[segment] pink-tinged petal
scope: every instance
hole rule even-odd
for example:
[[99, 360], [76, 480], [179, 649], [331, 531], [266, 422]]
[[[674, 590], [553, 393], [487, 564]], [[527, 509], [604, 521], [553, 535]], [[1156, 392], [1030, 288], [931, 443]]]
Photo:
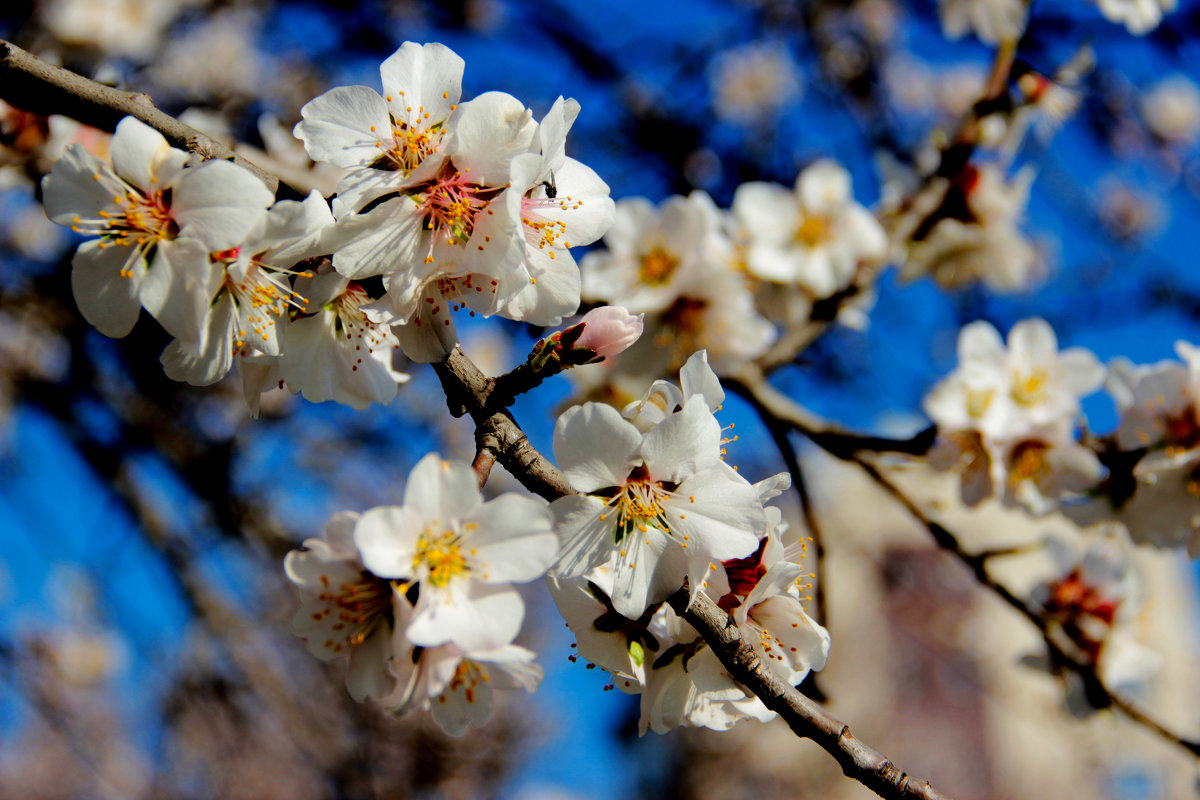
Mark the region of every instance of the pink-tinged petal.
[[391, 506], [374, 508], [362, 514], [354, 528], [354, 542], [361, 555], [364, 566], [373, 573], [384, 578], [407, 579], [413, 577], [417, 539], [424, 529], [426, 521], [408, 507]]
[[234, 307], [228, 293], [222, 293], [210, 310], [200, 342], [176, 339], [166, 348], [160, 358], [166, 373], [171, 379], [199, 386], [209, 385], [223, 378], [232, 366], [237, 319]]
[[638, 460], [638, 449], [642, 442], [642, 434], [612, 407], [597, 403], [587, 403], [568, 410], [558, 418], [555, 428], [553, 448], [559, 466], [575, 489], [585, 493], [608, 487], [622, 486]]
[[165, 189], [167, 184], [158, 176], [158, 166], [166, 161], [173, 168], [174, 162], [187, 157], [182, 151], [175, 151], [179, 155], [171, 156], [172, 149], [162, 134], [133, 117], [125, 117], [118, 124], [110, 145], [110, 154], [116, 173], [131, 184], [144, 191]]
[[376, 91], [364, 86], [335, 87], [310, 101], [301, 108], [302, 120], [295, 126], [294, 135], [303, 142], [306, 150], [313, 160], [330, 163], [343, 168], [369, 165], [381, 156], [385, 147], [392, 145], [392, 127], [386, 102]]
[[206, 316], [223, 279], [224, 269], [209, 260], [207, 247], [192, 238], [159, 243], [153, 264], [143, 279], [139, 294], [141, 302], [171, 336], [187, 341], [199, 342], [203, 333]]
[[519, 593], [508, 584], [488, 585], [472, 581], [462, 581], [450, 587], [453, 591], [438, 591], [430, 586], [423, 585], [413, 618], [406, 632], [409, 640], [418, 645], [429, 647], [451, 642], [466, 651], [493, 649], [511, 643], [518, 633], [524, 614], [524, 605]]
[[639, 450], [653, 480], [679, 482], [702, 469], [708, 469], [720, 463], [721, 427], [709, 409], [704, 397], [698, 395], [687, 399], [682, 410], [669, 416], [661, 423], [647, 433]]
[[614, 545], [615, 527], [615, 517], [600, 519], [601, 515], [606, 515], [606, 505], [598, 498], [585, 495], [571, 495], [555, 500], [549, 508], [554, 516], [559, 538], [557, 561], [551, 571], [553, 575], [564, 578], [577, 577], [607, 562]]
[[664, 600], [681, 587], [687, 572], [683, 551], [665, 535], [653, 529], [642, 532], [635, 532], [623, 539], [615, 556], [613, 593], [611, 598], [615, 611], [630, 619], [638, 619], [650, 605]]
[[145, 272], [145, 265], [132, 248], [106, 244], [93, 240], [80, 245], [72, 261], [71, 285], [76, 302], [85, 319], [106, 336], [117, 338], [127, 335], [136, 323], [140, 309], [138, 294], [140, 284]]
[[405, 506], [415, 509], [430, 525], [437, 524], [444, 525], [471, 512], [482, 503], [476, 475], [469, 465], [463, 462], [442, 460], [436, 453], [430, 453], [421, 459], [411, 472], [405, 487]]
[[528, 582], [542, 576], [555, 561], [558, 548], [558, 538], [553, 529], [552, 519], [547, 506], [531, 498], [511, 493], [505, 493], [479, 507], [462, 519], [467, 532], [463, 546], [470, 549], [469, 561], [472, 574], [487, 583]]
[[181, 225], [180, 236], [200, 239], [210, 250], [223, 250], [240, 244], [247, 234], [263, 221], [267, 208], [274, 199], [272, 193], [261, 180], [248, 170], [230, 162], [215, 160], [185, 171], [176, 182], [172, 205], [172, 215]]
[[456, 166], [467, 169], [472, 180], [487, 185], [499, 186], [504, 184], [511, 178], [509, 169], [513, 158], [530, 150], [536, 131], [531, 112], [516, 98], [506, 93], [493, 91], [485, 93], [460, 106], [451, 141], [447, 146]]
[[113, 201], [115, 187], [119, 181], [108, 166], [99, 159], [85, 151], [81, 145], [71, 145], [53, 166], [51, 172], [42, 181], [44, 207], [48, 218], [60, 225], [69, 227], [75, 224], [75, 218], [95, 219], [100, 210], [119, 216], [121, 211]]
[[443, 44], [437, 43], [418, 44], [413, 42], [406, 42], [380, 65], [380, 73], [384, 94], [390, 97], [389, 105], [394, 116], [415, 126], [422, 123], [424, 127], [445, 120], [451, 113], [461, 96], [461, 85], [465, 64], [463, 59]]

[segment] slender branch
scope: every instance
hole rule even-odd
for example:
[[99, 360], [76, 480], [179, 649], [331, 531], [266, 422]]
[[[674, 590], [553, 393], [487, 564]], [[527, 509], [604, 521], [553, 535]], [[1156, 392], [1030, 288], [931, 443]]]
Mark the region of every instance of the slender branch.
[[15, 107], [25, 111], [45, 115], [58, 114], [73, 118], [85, 124], [112, 132], [123, 117], [133, 116], [163, 134], [172, 145], [199, 155], [203, 158], [232, 160], [251, 171], [266, 183], [273, 193], [279, 189], [279, 179], [239, 155], [223, 144], [158, 109], [147, 94], [115, 89], [43, 60], [0, 38], [0, 97]]
[[851, 732], [849, 726], [830, 715], [818, 704], [781, 679], [763, 664], [732, 618], [702, 592], [688, 609], [688, 591], [682, 590], [667, 600], [673, 609], [697, 630], [735, 680], [759, 697], [768, 708], [778, 713], [798, 736], [811, 739], [835, 758], [846, 776], [858, 781], [883, 798], [920, 798], [924, 800], [936, 800], [947, 797], [925, 781], [910, 776], [885, 756], [859, 740]]

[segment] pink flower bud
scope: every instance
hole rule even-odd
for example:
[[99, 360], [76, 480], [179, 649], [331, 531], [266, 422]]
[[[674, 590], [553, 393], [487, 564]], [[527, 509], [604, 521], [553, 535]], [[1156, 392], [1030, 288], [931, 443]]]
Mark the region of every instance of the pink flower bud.
[[574, 345], [575, 348], [593, 351], [597, 358], [604, 358], [621, 353], [635, 342], [643, 332], [643, 314], [634, 316], [621, 306], [604, 306], [588, 312], [579, 324], [584, 329]]

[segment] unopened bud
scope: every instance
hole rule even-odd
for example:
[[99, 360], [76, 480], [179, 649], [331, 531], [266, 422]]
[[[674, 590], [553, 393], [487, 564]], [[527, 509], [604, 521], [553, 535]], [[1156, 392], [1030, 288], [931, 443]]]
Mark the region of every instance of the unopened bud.
[[585, 315], [579, 325], [583, 330], [574, 344], [574, 348], [594, 351], [596, 360], [616, 355], [624, 351], [640, 337], [643, 331], [643, 314], [635, 316], [621, 306], [604, 306], [592, 310]]

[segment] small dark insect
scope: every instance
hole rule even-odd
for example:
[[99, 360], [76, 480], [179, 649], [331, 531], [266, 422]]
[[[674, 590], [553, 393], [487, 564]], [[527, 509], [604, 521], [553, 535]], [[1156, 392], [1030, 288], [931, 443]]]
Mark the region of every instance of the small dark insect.
[[540, 183], [541, 186], [545, 187], [546, 195], [548, 199], [556, 199], [557, 191], [554, 181], [553, 171], [551, 172], [550, 179]]

